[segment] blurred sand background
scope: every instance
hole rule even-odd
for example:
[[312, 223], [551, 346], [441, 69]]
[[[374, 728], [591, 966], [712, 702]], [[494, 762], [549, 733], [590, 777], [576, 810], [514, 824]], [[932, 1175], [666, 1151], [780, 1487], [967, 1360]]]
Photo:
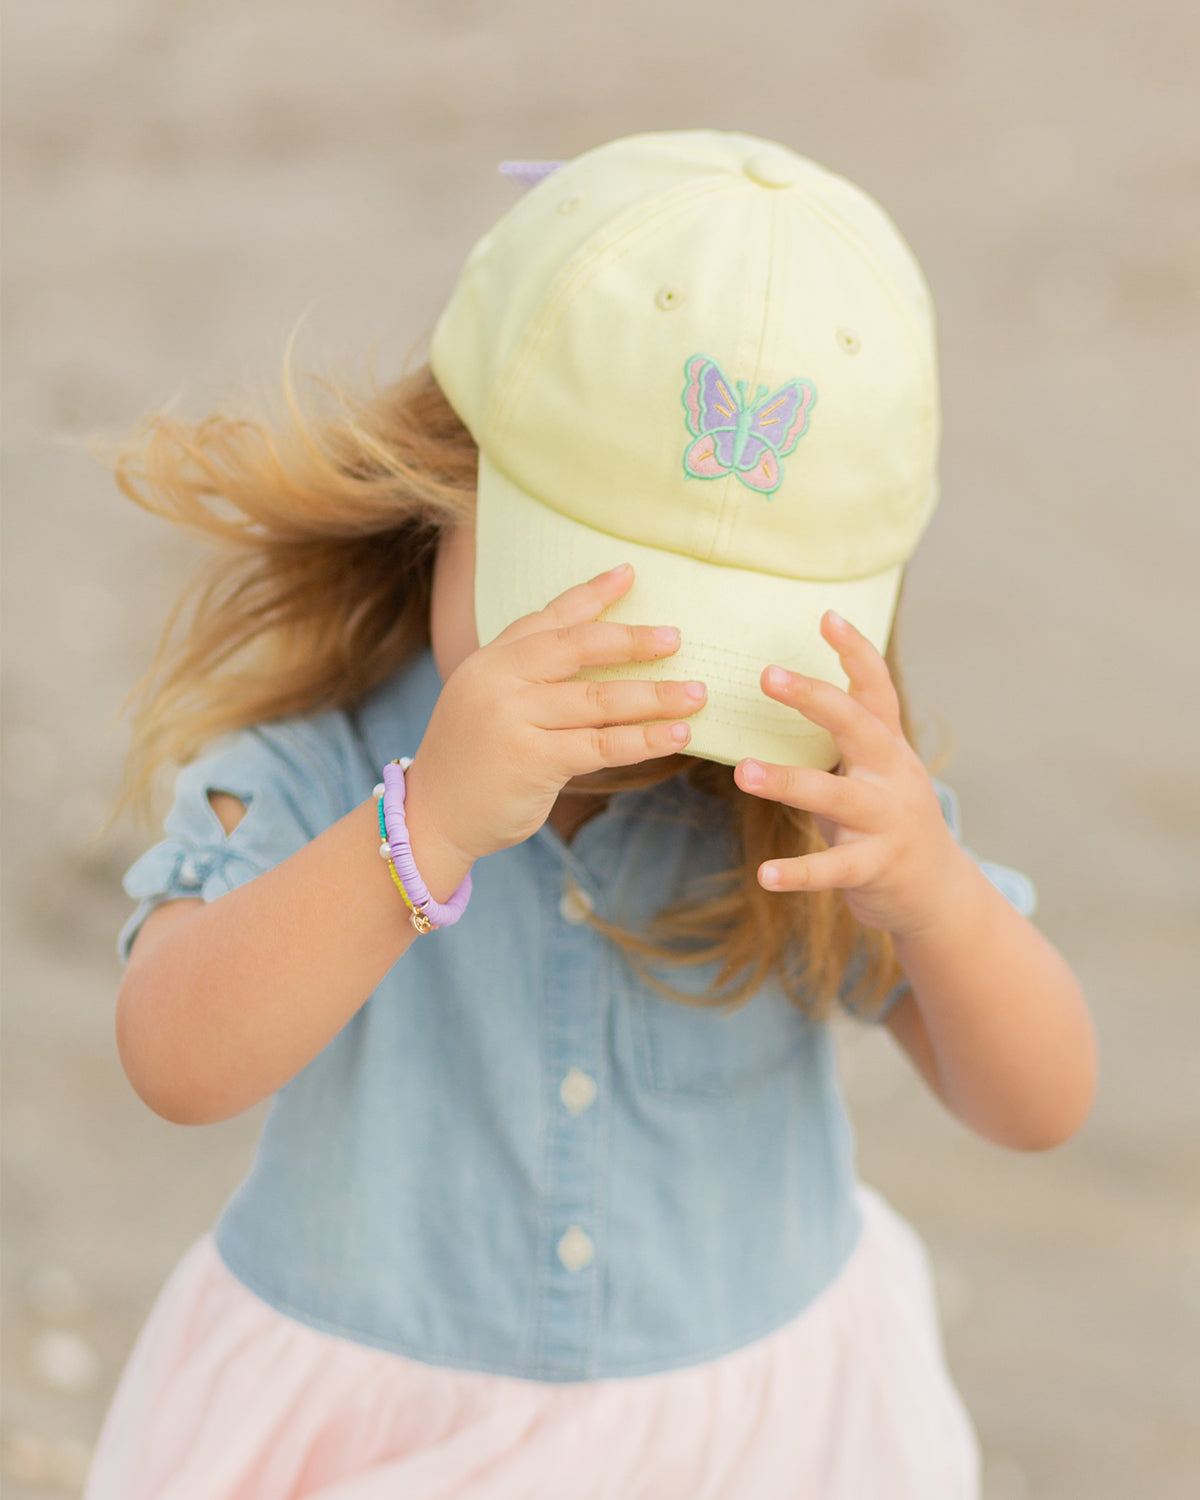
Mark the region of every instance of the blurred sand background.
[[843, 1051], [864, 1173], [920, 1228], [935, 1260], [951, 1366], [982, 1433], [988, 1500], [1182, 1500], [1200, 1493], [1200, 1239], [1196, 597], [1200, 404], [1200, 11], [1186, 0], [917, 3], [612, 5], [355, 0], [10, 0], [5, 21], [4, 1012], [4, 1495], [74, 1494], [109, 1397], [150, 1303], [184, 1248], [209, 1225], [250, 1161], [261, 1111], [204, 1130], [171, 1126], [147, 1111], [123, 1079], [112, 1039], [122, 872], [149, 839], [131, 827], [96, 842], [126, 740], [109, 722], [141, 668], [194, 550], [123, 500], [80, 440], [94, 428], [119, 435], [168, 398], [195, 417], [233, 386], [276, 395], [285, 336], [307, 308], [297, 359], [305, 369], [393, 372], [432, 323], [468, 247], [518, 193], [495, 169], [500, 158], [565, 157], [623, 133], [707, 124], [778, 138], [860, 183], [887, 206], [924, 264], [939, 308], [945, 408], [944, 503], [911, 569], [903, 630], [912, 696], [933, 750], [948, 737], [970, 846], [1029, 872], [1041, 890], [1040, 924], [1076, 966], [1094, 1006], [1103, 1044], [1103, 1092], [1078, 1138], [1046, 1156], [1009, 1155], [974, 1138], [939, 1110], [885, 1036], [848, 1030]]

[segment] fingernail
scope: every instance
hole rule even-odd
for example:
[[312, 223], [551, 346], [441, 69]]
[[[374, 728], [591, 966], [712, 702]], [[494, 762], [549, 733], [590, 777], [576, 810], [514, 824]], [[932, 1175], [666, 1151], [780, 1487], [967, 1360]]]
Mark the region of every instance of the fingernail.
[[671, 727], [671, 738], [678, 743], [683, 743], [688, 739], [690, 732], [689, 728], [686, 724], [677, 723]]
[[655, 629], [655, 639], [664, 644], [673, 644], [678, 642], [680, 638], [680, 633], [678, 629], [674, 627], [660, 627]]
[[686, 695], [694, 700], [699, 701], [703, 699], [706, 691], [705, 686], [702, 682], [694, 681], [685, 684], [685, 691]]
[[757, 785], [763, 781], [765, 774], [763, 766], [755, 760], [746, 760], [743, 764], [743, 780], [750, 785]]
[[614, 579], [621, 575], [630, 571], [631, 565], [628, 563], [623, 563], [602, 576], [606, 579]]
[[767, 865], [762, 868], [761, 873], [761, 880], [764, 885], [770, 887], [778, 886], [779, 880], [779, 873], [777, 868], [773, 866]]
[[845, 626], [846, 622], [839, 614], [832, 610], [828, 610], [827, 613], [830, 620], [836, 626]]
[[768, 684], [775, 689], [780, 689], [784, 687], [787, 681], [787, 674], [781, 669], [772, 666], [768, 668], [766, 676]]

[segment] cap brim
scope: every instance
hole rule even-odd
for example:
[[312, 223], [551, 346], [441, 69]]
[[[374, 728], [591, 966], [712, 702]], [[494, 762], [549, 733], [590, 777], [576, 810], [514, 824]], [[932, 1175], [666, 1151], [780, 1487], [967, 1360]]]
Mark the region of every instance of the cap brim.
[[842, 615], [882, 652], [886, 647], [902, 572], [902, 564], [870, 577], [837, 581], [796, 579], [712, 562], [630, 541], [596, 529], [564, 515], [521, 491], [480, 453], [476, 533], [475, 608], [479, 643], [485, 646], [517, 618], [542, 609], [568, 589], [626, 561], [634, 567], [634, 582], [622, 597], [596, 618], [628, 624], [678, 626], [682, 646], [665, 659], [583, 668], [575, 679], [702, 680], [709, 691], [704, 708], [686, 717], [693, 733], [682, 752], [732, 765], [748, 755], [771, 763], [830, 768], [841, 756], [829, 733], [765, 695], [760, 684], [763, 669], [771, 663], [845, 687], [848, 683], [837, 656], [820, 635], [819, 622], [828, 608]]

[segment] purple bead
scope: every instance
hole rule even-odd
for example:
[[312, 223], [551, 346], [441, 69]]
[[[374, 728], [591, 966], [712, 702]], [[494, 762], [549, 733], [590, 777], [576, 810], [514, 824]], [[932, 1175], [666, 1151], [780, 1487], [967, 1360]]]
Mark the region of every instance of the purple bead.
[[403, 768], [397, 760], [383, 766], [383, 810], [392, 860], [414, 907], [423, 912], [434, 925], [440, 927], [450, 925], [460, 918], [469, 900], [472, 884], [469, 871], [448, 903], [443, 905], [434, 900], [417, 871], [409, 842], [404, 811], [406, 788]]

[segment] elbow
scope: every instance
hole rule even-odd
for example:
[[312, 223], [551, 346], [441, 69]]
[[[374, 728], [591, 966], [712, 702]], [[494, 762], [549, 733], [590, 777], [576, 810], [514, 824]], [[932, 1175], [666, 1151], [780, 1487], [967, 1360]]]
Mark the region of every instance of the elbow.
[[154, 1113], [166, 1122], [177, 1125], [192, 1126], [215, 1123], [222, 1115], [208, 1113], [198, 1108], [195, 1102], [183, 1096], [166, 1091], [136, 1080], [126, 1068], [126, 1073], [135, 1092], [145, 1105]]
[[1020, 1130], [997, 1141], [1012, 1150], [1029, 1154], [1044, 1153], [1066, 1144], [1082, 1127], [1090, 1111], [1086, 1111], [1077, 1118], [1057, 1118], [1023, 1126]]
[[1057, 1111], [1042, 1141], [1031, 1149], [1047, 1150], [1066, 1143], [1082, 1130], [1092, 1112], [1099, 1088], [1099, 1050], [1097, 1037], [1089, 1018], [1076, 1053], [1076, 1064], [1072, 1076], [1068, 1075], [1059, 1094]]
[[1011, 1111], [1004, 1136], [992, 1136], [1001, 1144], [1022, 1152], [1046, 1152], [1065, 1144], [1079, 1133], [1091, 1115], [1099, 1087], [1099, 1049], [1097, 1037], [1082, 995], [1076, 988], [1077, 1004], [1075, 1023], [1056, 1045], [1045, 1048], [1043, 1065], [1019, 1107]]
[[207, 1107], [194, 1095], [178, 1087], [175, 1082], [131, 1061], [122, 1054], [122, 1066], [130, 1085], [143, 1103], [156, 1115], [170, 1124], [192, 1126], [216, 1123], [238, 1112]]
[[141, 1014], [136, 987], [127, 977], [118, 996], [115, 1023], [116, 1046], [122, 1069], [130, 1085], [139, 1098], [154, 1113], [171, 1124], [192, 1125], [212, 1123], [225, 1116], [204, 1109], [194, 1090], [187, 1089], [185, 1074], [156, 1043]]
[[1098, 1082], [1094, 1053], [1090, 1065], [1080, 1069], [1077, 1077], [1060, 1086], [1052, 1100], [1045, 1101], [1041, 1109], [1031, 1109], [1020, 1118], [1007, 1120], [1003, 1130], [992, 1133], [992, 1140], [1010, 1149], [1026, 1153], [1043, 1153], [1064, 1145], [1080, 1132], [1091, 1114], [1096, 1095]]
[[131, 1085], [142, 1101], [151, 1111], [169, 1123], [177, 1125], [198, 1125], [214, 1123], [215, 1119], [192, 1109], [187, 1102], [168, 1095], [163, 1097], [153, 1089], [140, 1085], [131, 1078]]
[[1082, 1127], [1090, 1112], [1090, 1102], [1087, 1107], [1068, 1109], [1057, 1108], [1053, 1111], [1016, 1117], [1008, 1114], [998, 1119], [993, 1117], [981, 1118], [972, 1112], [954, 1110], [961, 1122], [980, 1136], [994, 1145], [1019, 1153], [1035, 1154], [1048, 1152], [1068, 1142]]
[[146, 1049], [137, 1030], [130, 1021], [128, 1004], [118, 1003], [116, 1026], [116, 1046], [122, 1069], [128, 1082], [139, 1099], [154, 1113], [170, 1123], [180, 1124], [197, 1123], [191, 1116], [184, 1100], [177, 1097], [169, 1087], [165, 1087], [161, 1069], [155, 1067], [145, 1055]]
[[1046, 1124], [1042, 1131], [1034, 1133], [1018, 1148], [1029, 1152], [1045, 1152], [1064, 1145], [1080, 1132], [1091, 1113], [1095, 1092], [1094, 1087], [1073, 1110], [1067, 1111]]

